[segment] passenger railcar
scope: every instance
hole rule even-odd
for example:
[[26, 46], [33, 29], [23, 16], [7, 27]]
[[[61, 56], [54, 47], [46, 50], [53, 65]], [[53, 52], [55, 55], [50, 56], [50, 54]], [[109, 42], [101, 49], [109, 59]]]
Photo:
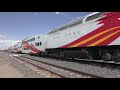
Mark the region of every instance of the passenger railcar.
[[38, 54], [39, 55], [43, 54], [41, 53], [44, 52], [46, 47], [46, 42], [47, 36], [45, 35], [36, 35], [29, 37], [23, 40], [22, 43], [21, 48], [22, 46], [22, 53], [25, 53], [33, 55]]
[[10, 52], [17, 53], [21, 53], [21, 42], [18, 42], [18, 43], [12, 46], [7, 50]]
[[17, 53], [21, 53], [21, 42], [19, 42], [15, 45], [15, 49]]

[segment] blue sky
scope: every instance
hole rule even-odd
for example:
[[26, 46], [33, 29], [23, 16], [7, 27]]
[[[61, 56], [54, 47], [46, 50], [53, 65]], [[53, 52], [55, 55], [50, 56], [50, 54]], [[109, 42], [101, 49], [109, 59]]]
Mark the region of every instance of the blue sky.
[[[3, 48], [7, 47], [11, 45], [15, 42], [19, 41], [25, 38], [33, 35], [44, 34], [48, 33], [51, 29], [59, 26], [64, 24], [77, 18], [78, 17], [80, 17], [88, 14], [92, 12], [0, 12], [0, 49]], [[9, 45], [5, 45], [3, 44], [8, 44], [7, 41], [8, 43], [9, 41]], [[13, 43], [10, 43], [11, 42]]]

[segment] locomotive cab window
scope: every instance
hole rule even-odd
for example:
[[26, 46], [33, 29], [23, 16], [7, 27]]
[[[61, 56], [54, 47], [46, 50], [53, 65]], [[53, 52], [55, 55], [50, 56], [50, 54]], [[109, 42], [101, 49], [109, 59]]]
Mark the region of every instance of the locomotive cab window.
[[69, 25], [68, 27], [72, 27], [77, 25], [82, 24], [82, 18], [81, 20]]
[[102, 13], [98, 13], [94, 15], [87, 17], [86, 22], [89, 21], [93, 20], [100, 17], [101, 15], [105, 13], [106, 12], [100, 12]]

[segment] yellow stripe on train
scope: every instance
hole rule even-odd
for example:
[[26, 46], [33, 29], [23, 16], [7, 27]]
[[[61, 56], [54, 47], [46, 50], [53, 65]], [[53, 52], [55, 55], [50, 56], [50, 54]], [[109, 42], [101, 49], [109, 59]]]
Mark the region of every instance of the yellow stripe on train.
[[110, 34], [107, 36], [93, 43], [87, 46], [95, 46], [100, 43], [104, 41], [114, 35], [120, 32], [120, 30], [119, 30], [115, 32], [111, 34]]
[[[96, 34], [93, 36], [82, 41], [78, 43], [68, 47], [76, 47], [85, 43], [101, 35], [108, 32], [118, 28], [120, 28], [120, 26], [116, 26], [118, 27], [114, 27], [106, 30], [97, 34]], [[91, 43], [90, 45], [92, 45]]]

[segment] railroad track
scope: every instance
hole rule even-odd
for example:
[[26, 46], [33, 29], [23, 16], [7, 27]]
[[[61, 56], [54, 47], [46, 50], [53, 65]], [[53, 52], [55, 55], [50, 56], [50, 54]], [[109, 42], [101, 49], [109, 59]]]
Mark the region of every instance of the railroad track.
[[[75, 62], [79, 63], [86, 64], [94, 66], [105, 67], [113, 69], [120, 69], [120, 62], [118, 62], [114, 63], [113, 61], [109, 61], [97, 60], [81, 59], [75, 58], [73, 59], [64, 59], [68, 62]], [[59, 59], [59, 61], [64, 61], [60, 59]], [[52, 58], [48, 58], [46, 59], [50, 59]], [[56, 60], [55, 58], [54, 60]], [[57, 58], [57, 60], [58, 60], [58, 59]]]
[[41, 61], [35, 59], [27, 58], [29, 57], [19, 56], [14, 56], [13, 54], [13, 57], [26, 62], [35, 66], [39, 68], [43, 69], [52, 73], [61, 77], [62, 78], [104, 78], [99, 76], [89, 74], [84, 72], [79, 72], [81, 71], [74, 70], [61, 66], [56, 65]]

